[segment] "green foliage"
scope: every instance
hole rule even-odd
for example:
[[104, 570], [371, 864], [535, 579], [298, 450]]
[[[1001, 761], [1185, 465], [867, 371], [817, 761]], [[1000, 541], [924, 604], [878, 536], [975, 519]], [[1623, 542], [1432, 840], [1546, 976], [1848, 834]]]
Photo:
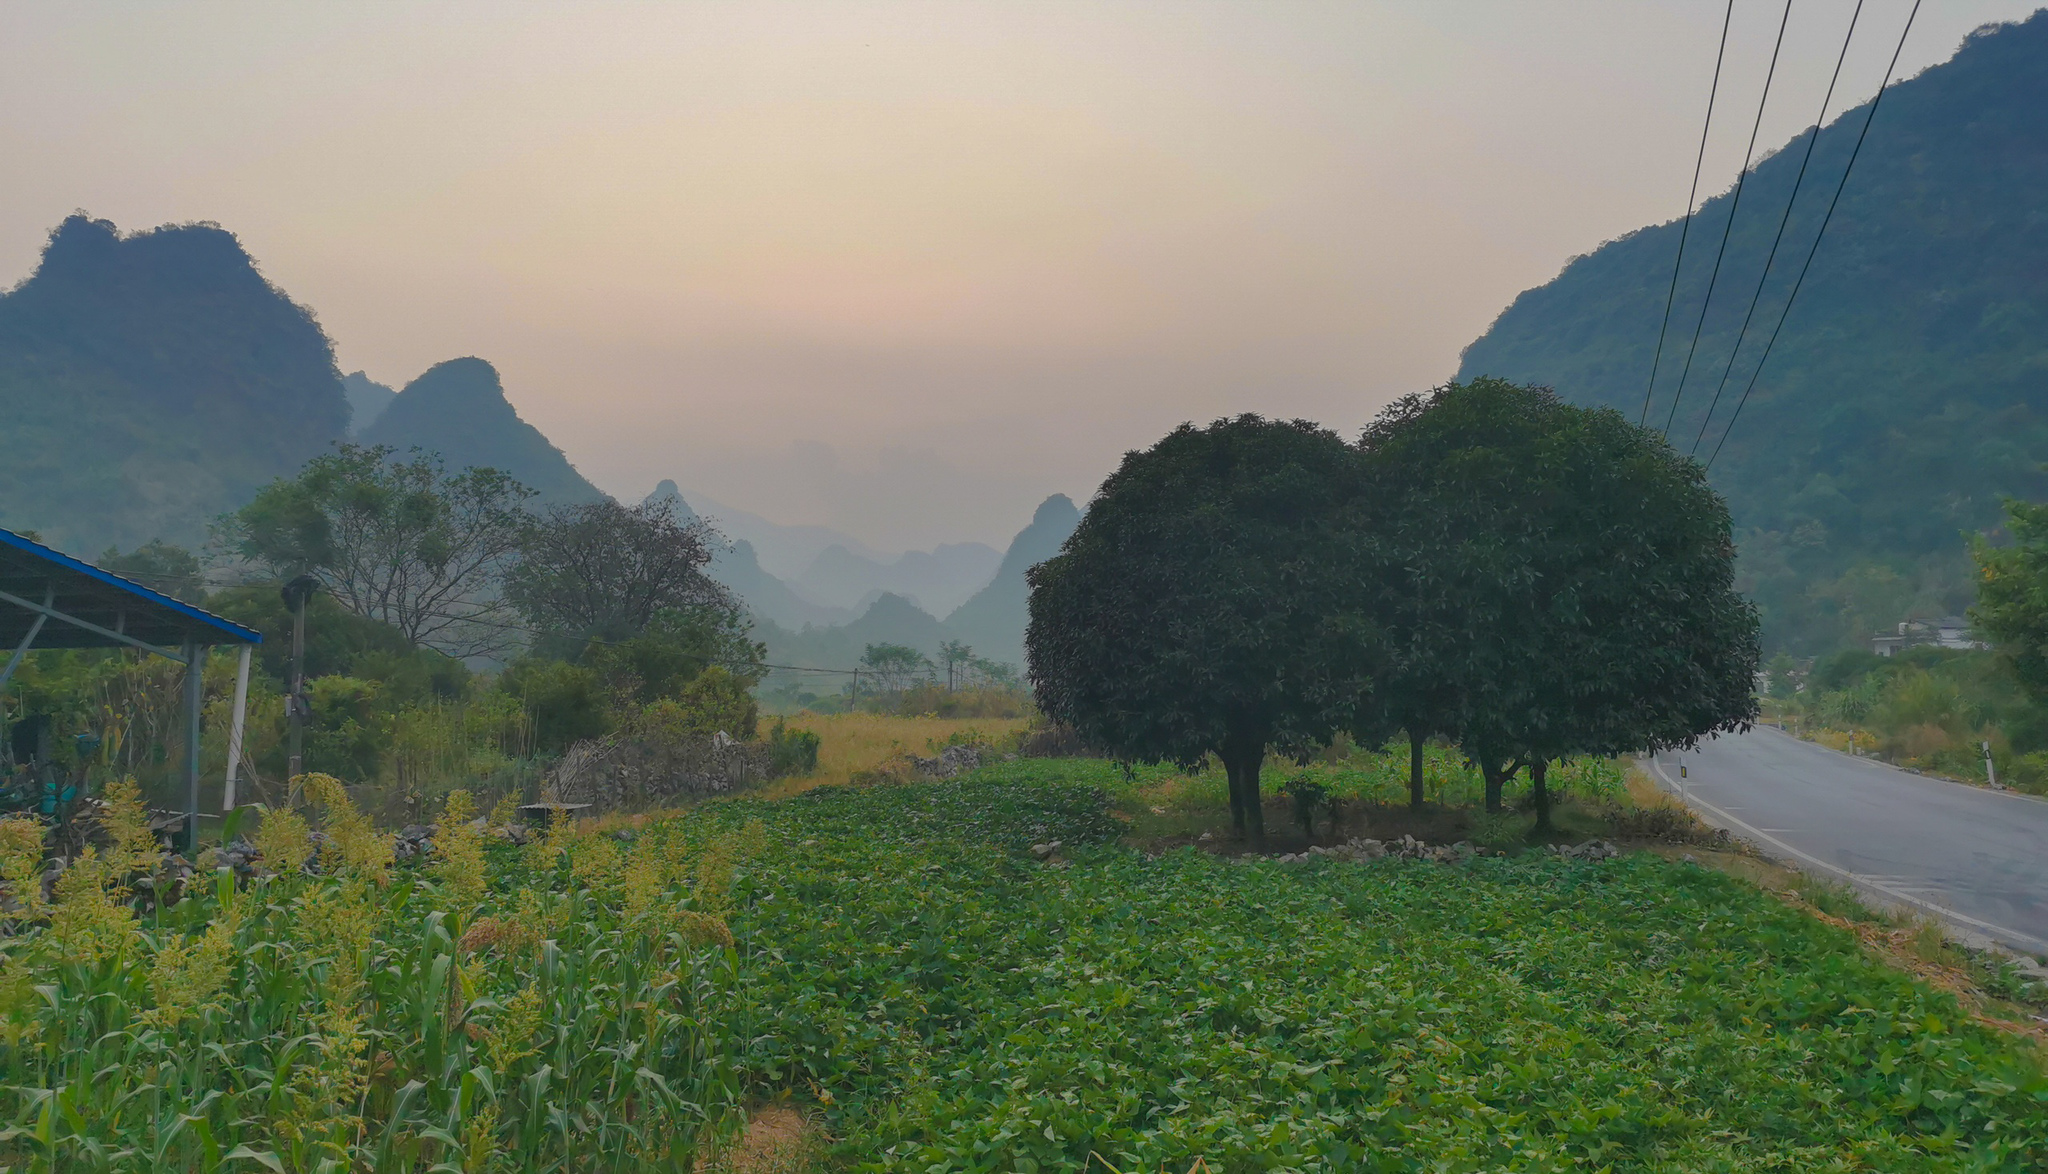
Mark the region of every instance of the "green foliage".
[[714, 666], [750, 686], [759, 679], [762, 647], [750, 639], [751, 621], [743, 609], [727, 601], [682, 608], [664, 608], [656, 612], [645, 629], [628, 639], [590, 646], [582, 657], [616, 695], [630, 697], [642, 703], [678, 696], [699, 674]]
[[240, 553], [283, 579], [314, 572], [337, 601], [354, 614], [390, 624], [413, 646], [429, 646], [459, 656], [488, 654], [512, 646], [511, 610], [497, 595], [498, 579], [532, 525], [524, 503], [534, 493], [499, 469], [472, 466], [450, 474], [439, 456], [415, 449], [408, 460], [396, 460], [390, 447], [344, 444], [309, 461], [294, 478], [276, 480], [221, 524], [223, 535]]
[[809, 730], [786, 727], [784, 721], [778, 718], [771, 727], [767, 738], [771, 754], [771, 772], [775, 777], [806, 776], [816, 773], [821, 740], [817, 734]]
[[612, 728], [612, 721], [597, 672], [590, 668], [553, 659], [527, 658], [513, 664], [501, 675], [500, 684], [507, 693], [519, 699], [532, 719], [536, 746], [546, 752], [559, 752], [579, 741], [600, 737]]
[[[1112, 764], [1067, 760], [1006, 763], [964, 781], [912, 788], [826, 789], [780, 805], [733, 804], [719, 820], [764, 819], [773, 848], [736, 892], [751, 1003], [764, 1016], [744, 1066], [761, 1084], [829, 1092], [836, 1161], [851, 1169], [1082, 1170], [1096, 1153], [1120, 1169], [1387, 1169], [1480, 1170], [2023, 1169], [2048, 1157], [2037, 1099], [2048, 1087], [2027, 1049], [1975, 1026], [1952, 999], [1865, 960], [1854, 940], [1722, 875], [1645, 856], [1594, 865], [1536, 855], [1450, 867], [1411, 863], [1281, 865], [1180, 851], [1152, 857], [1119, 847], [1091, 792], [1120, 785]], [[1023, 856], [1026, 845], [1058, 838], [1074, 866], [1047, 870]]]
[[928, 679], [932, 672], [931, 662], [914, 647], [894, 643], [866, 644], [860, 662], [861, 667], [868, 675], [867, 686], [881, 695], [899, 694]]
[[1246, 414], [1199, 429], [1185, 424], [1150, 449], [1129, 454], [1105, 483], [1061, 554], [1030, 570], [1029, 666], [1036, 699], [1048, 716], [1123, 758], [1192, 764], [1213, 751], [1231, 774], [1234, 822], [1256, 835], [1262, 832], [1257, 773], [1269, 746], [1323, 744], [1347, 719], [1369, 680], [1372, 646], [1347, 598], [1359, 568], [1347, 563], [1336, 525], [1340, 509], [1357, 489], [1356, 460], [1340, 438], [1305, 421], [1281, 422]]
[[[717, 912], [760, 836], [714, 836], [680, 826], [621, 852], [615, 840], [562, 836], [570, 867], [531, 870], [501, 852], [480, 877], [475, 849], [379, 883], [388, 849], [328, 786], [326, 876], [285, 869], [240, 891], [231, 872], [201, 876], [184, 900], [139, 920], [85, 860], [46, 926], [21, 926], [0, 944], [0, 1072], [10, 1127], [0, 1133], [0, 1165], [19, 1171], [357, 1170], [379, 1174], [530, 1170], [688, 1169], [698, 1146], [738, 1124], [746, 1017], [730, 932]], [[286, 818], [265, 819], [265, 841], [284, 852]]]
[[111, 546], [100, 556], [95, 565], [156, 591], [193, 604], [203, 603], [206, 595], [203, 572], [198, 557], [185, 548], [154, 538], [124, 555]]
[[743, 679], [714, 664], [695, 677], [672, 698], [661, 698], [647, 704], [629, 723], [635, 735], [668, 744], [708, 741], [720, 732], [742, 741], [752, 740], [757, 732], [758, 706]]
[[[2047, 1078], [2025, 1046], [1976, 1026], [1952, 998], [1869, 961], [1853, 938], [1729, 877], [1645, 855], [1597, 864], [1535, 854], [1452, 866], [1399, 860], [1288, 865], [1181, 850], [1153, 857], [1121, 846], [1103, 792], [1127, 785], [1113, 763], [1073, 759], [1008, 762], [955, 781], [909, 787], [824, 788], [783, 803], [726, 802], [642, 830], [632, 844], [563, 830], [536, 852], [488, 849], [479, 887], [475, 852], [397, 870], [384, 886], [346, 861], [379, 857], [373, 842], [332, 854], [339, 876], [270, 876], [241, 894], [226, 875], [145, 923], [75, 885], [63, 932], [37, 927], [0, 941], [0, 1069], [17, 1127], [0, 1136], [0, 1162], [28, 1171], [212, 1169], [231, 1151], [296, 1172], [330, 1158], [372, 1174], [487, 1169], [684, 1169], [705, 1138], [734, 1128], [741, 1106], [790, 1092], [823, 1100], [835, 1165], [851, 1169], [1084, 1170], [1106, 1159], [1120, 1169], [1408, 1169], [1475, 1171], [1835, 1169], [2024, 1171], [2048, 1162]], [[1056, 838], [1070, 865], [1047, 869], [1024, 849]], [[63, 961], [90, 938], [99, 961]]]
[[313, 717], [307, 732], [306, 755], [307, 767], [357, 781], [376, 776], [383, 752], [391, 741], [391, 716], [380, 683], [334, 674], [311, 680], [309, 688]]
[[2048, 702], [2048, 505], [2009, 501], [2005, 505], [2007, 527], [2012, 544], [1997, 548], [1980, 538], [1973, 547], [1979, 575], [1977, 602], [1970, 612], [1971, 618], [2007, 659], [2020, 683], [2037, 702]]
[[[1384, 636], [1386, 670], [1354, 730], [1370, 742], [1393, 728], [1459, 738], [1497, 792], [1520, 763], [1540, 771], [1549, 760], [1579, 754], [1611, 755], [1649, 746], [1689, 745], [1703, 734], [1744, 724], [1755, 715], [1756, 623], [1753, 609], [1736, 594], [1726, 508], [1691, 463], [1613, 411], [1591, 411], [1564, 404], [1546, 390], [1484, 377], [1395, 402], [1361, 439], [1367, 485], [1353, 525], [1375, 568], [1356, 606]], [[1538, 825], [1548, 822], [1538, 787]]]
[[1850, 731], [1860, 732], [1859, 750], [1879, 753], [1895, 761], [1964, 778], [1985, 777], [1981, 742], [1991, 741], [2000, 779], [2029, 790], [2048, 791], [2048, 775], [2039, 774], [2026, 757], [2048, 750], [2048, 705], [2032, 698], [2020, 687], [2011, 661], [2003, 652], [1918, 646], [1888, 658], [1853, 649], [1818, 660], [1807, 677], [1807, 689], [1780, 709], [1811, 727], [1840, 731], [1830, 740], [1843, 747]]
[[[1995, 526], [2001, 496], [2048, 497], [2040, 462], [2048, 447], [2048, 418], [2041, 401], [2041, 339], [2048, 336], [2048, 228], [2026, 194], [2048, 181], [2048, 158], [2034, 147], [2048, 134], [2048, 84], [2038, 66], [2048, 48], [2048, 18], [1994, 27], [1966, 40], [1954, 59], [1902, 83], [1886, 97], [1798, 300], [1712, 476], [1729, 500], [1742, 553], [1743, 589], [1761, 605], [1766, 643], [1811, 656], [1859, 640], [1913, 614], [1953, 614], [1971, 597], [1962, 534]], [[1555, 280], [1520, 295], [1464, 354], [1458, 379], [1489, 374], [1551, 386], [1572, 403], [1616, 408], [1635, 421], [1642, 412], [1681, 228], [1674, 220], [1630, 233], [1571, 260]], [[1748, 178], [1725, 258], [1698, 243], [1719, 240], [1734, 208], [1728, 193], [1706, 201], [1693, 217], [1670, 335], [1686, 345], [1715, 266], [1721, 279], [1671, 433], [1681, 452], [1691, 451], [1729, 358], [1804, 151], [1802, 146], [1768, 156]], [[1763, 295], [1757, 321], [1774, 323], [1809, 244], [1867, 113], [1858, 105], [1822, 130], [1792, 222]], [[1753, 325], [1698, 451], [1711, 454], [1763, 348]], [[1657, 427], [1670, 418], [1687, 346], [1666, 344], [1648, 422]]]
[[655, 499], [631, 508], [607, 498], [591, 504], [553, 507], [523, 534], [518, 561], [505, 575], [504, 592], [534, 631], [577, 641], [590, 638], [615, 639], [636, 635], [648, 628], [663, 609], [738, 608], [725, 590], [704, 574], [718, 538], [706, 523], [677, 509], [678, 498]]

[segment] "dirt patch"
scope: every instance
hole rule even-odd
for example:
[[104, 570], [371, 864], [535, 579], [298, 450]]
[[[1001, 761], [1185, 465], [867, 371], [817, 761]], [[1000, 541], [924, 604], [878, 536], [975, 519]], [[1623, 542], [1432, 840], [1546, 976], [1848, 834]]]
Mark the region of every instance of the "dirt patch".
[[708, 1155], [703, 1168], [722, 1174], [799, 1174], [823, 1168], [824, 1132], [817, 1122], [796, 1107], [785, 1103], [771, 1103], [755, 1109], [741, 1135], [723, 1148]]

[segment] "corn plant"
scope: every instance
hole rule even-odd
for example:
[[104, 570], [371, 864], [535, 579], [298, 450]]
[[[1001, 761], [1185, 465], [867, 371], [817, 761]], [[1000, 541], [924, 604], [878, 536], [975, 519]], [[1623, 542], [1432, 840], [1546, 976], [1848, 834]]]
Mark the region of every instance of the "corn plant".
[[[730, 1011], [738, 958], [724, 920], [733, 871], [760, 840], [741, 833], [693, 845], [683, 827], [630, 846], [555, 829], [542, 852], [519, 859], [454, 819], [444, 820], [443, 852], [424, 869], [394, 869], [388, 840], [350, 807], [339, 782], [311, 775], [303, 789], [324, 808], [324, 844], [280, 811], [263, 831], [275, 870], [244, 885], [223, 867], [177, 901], [138, 918], [125, 883], [137, 861], [92, 853], [70, 865], [46, 909], [18, 901], [16, 931], [0, 953], [0, 1070], [13, 1101], [0, 1140], [0, 1167], [30, 1171], [446, 1172], [688, 1170], [701, 1145], [732, 1125], [740, 1096]], [[0, 867], [14, 892], [36, 838], [14, 825], [0, 830]], [[133, 789], [110, 791], [114, 831], [141, 818]]]

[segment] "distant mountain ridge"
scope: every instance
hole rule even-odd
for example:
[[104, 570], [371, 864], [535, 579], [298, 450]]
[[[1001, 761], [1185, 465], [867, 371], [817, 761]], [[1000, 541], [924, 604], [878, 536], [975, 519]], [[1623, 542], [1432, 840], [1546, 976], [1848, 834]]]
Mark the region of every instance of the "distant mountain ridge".
[[930, 551], [908, 551], [887, 563], [858, 555], [836, 543], [818, 554], [791, 586], [806, 598], [831, 606], [857, 606], [884, 593], [901, 595], [934, 614], [950, 611], [988, 583], [1001, 559], [1001, 553], [982, 543], [941, 544]]
[[[942, 621], [900, 594], [885, 591], [866, 604], [857, 617], [839, 624], [790, 623], [775, 613], [787, 601], [773, 602], [773, 584], [757, 584], [756, 589], [771, 595], [751, 595], [729, 571], [713, 567], [716, 574], [746, 600], [760, 622], [755, 635], [767, 644], [771, 663], [842, 671], [855, 667], [868, 644], [893, 643], [906, 645], [935, 658], [942, 643], [955, 639], [967, 643], [977, 656], [1023, 669], [1028, 592], [1025, 570], [1055, 553], [1078, 524], [1081, 514], [1066, 495], [1054, 495], [1037, 507], [1032, 522], [1015, 536], [987, 585]], [[755, 564], [752, 570], [779, 585]]]
[[[2048, 231], [2039, 193], [2048, 189], [2048, 12], [1977, 31], [1949, 61], [1887, 91], [1799, 298], [1710, 478], [1729, 499], [1742, 552], [1743, 588], [1762, 604], [1766, 644], [1802, 652], [1823, 652], [1915, 615], [1955, 614], [1972, 598], [1963, 532], [1997, 527], [2001, 496], [2046, 497], [2048, 493]], [[1805, 148], [1801, 138], [1758, 165], [1747, 180], [1699, 348], [1674, 414], [1672, 404], [1719, 242], [1732, 212], [1732, 193], [1708, 200], [1694, 216], [1649, 422], [1672, 418], [1672, 443], [1699, 456], [1713, 455], [1814, 235], [1865, 118], [1866, 103], [1824, 127], [1752, 327], [1710, 421], [1706, 421]], [[1489, 374], [1552, 385], [1565, 399], [1640, 417], [1682, 225], [1675, 222], [1641, 229], [1572, 260], [1552, 282], [1521, 294], [1463, 355], [1458, 378]]]
[[158, 537], [189, 546], [203, 542], [209, 519], [239, 506], [272, 478], [288, 475], [346, 433], [349, 411], [330, 344], [310, 312], [266, 280], [234, 235], [211, 223], [170, 226], [124, 236], [109, 222], [75, 214], [54, 230], [35, 273], [0, 298], [0, 522], [10, 529], [38, 531], [52, 545], [91, 557], [110, 544], [130, 548]]
[[497, 369], [481, 358], [465, 357], [440, 362], [408, 384], [360, 434], [362, 443], [391, 446], [401, 455], [414, 447], [440, 454], [450, 471], [471, 466], [490, 466], [506, 472], [537, 492], [536, 502], [542, 505], [591, 503], [605, 498], [540, 431], [522, 419], [506, 397]]
[[370, 379], [365, 372], [360, 370], [342, 377], [343, 390], [351, 411], [349, 430], [351, 435], [358, 435], [372, 424], [395, 399], [398, 393], [395, 389]]
[[1070, 498], [1063, 494], [1054, 494], [1039, 505], [1030, 523], [1014, 537], [990, 583], [946, 617], [946, 626], [975, 648], [978, 655], [1024, 668], [1024, 635], [1028, 620], [1028, 585], [1024, 573], [1032, 566], [1053, 556], [1078, 526], [1081, 514]]

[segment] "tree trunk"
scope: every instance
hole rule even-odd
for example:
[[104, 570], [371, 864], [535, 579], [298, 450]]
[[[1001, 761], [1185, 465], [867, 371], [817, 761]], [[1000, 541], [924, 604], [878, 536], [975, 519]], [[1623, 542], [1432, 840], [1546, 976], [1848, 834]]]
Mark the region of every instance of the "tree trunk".
[[1239, 765], [1234, 756], [1226, 754], [1221, 756], [1228, 783], [1228, 791], [1233, 829], [1241, 838], [1246, 832], [1246, 822], [1243, 804]]
[[1424, 806], [1424, 759], [1425, 739], [1423, 735], [1414, 731], [1410, 731], [1410, 752], [1409, 804], [1412, 811], [1420, 812]]
[[1227, 740], [1221, 754], [1232, 780], [1233, 818], [1235, 828], [1255, 842], [1262, 842], [1264, 834], [1262, 805], [1259, 787], [1259, 775], [1265, 747], [1263, 742], [1233, 737]]
[[1487, 812], [1497, 814], [1504, 810], [1503, 796], [1505, 784], [1510, 780], [1517, 769], [1515, 765], [1503, 764], [1489, 754], [1479, 756], [1479, 762], [1485, 782], [1485, 792], [1484, 807]]
[[1551, 815], [1551, 801], [1547, 786], [1547, 760], [1539, 757], [1529, 764], [1530, 778], [1536, 811], [1535, 831], [1547, 832], [1552, 830]]

